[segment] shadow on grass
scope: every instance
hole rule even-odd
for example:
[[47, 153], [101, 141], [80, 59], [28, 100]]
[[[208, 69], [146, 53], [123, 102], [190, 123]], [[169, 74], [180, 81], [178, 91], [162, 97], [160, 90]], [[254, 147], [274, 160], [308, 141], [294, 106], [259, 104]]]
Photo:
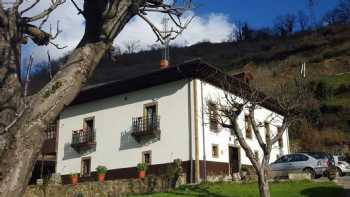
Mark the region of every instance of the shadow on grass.
[[305, 196], [310, 197], [347, 197], [346, 193], [350, 192], [350, 191], [347, 191], [340, 187], [312, 187], [314, 188], [309, 188], [301, 191], [300, 193]]
[[172, 191], [167, 192], [167, 193], [175, 195], [183, 196], [184, 195], [188, 196], [205, 197], [227, 197], [229, 196], [219, 194], [209, 191], [209, 186], [199, 185], [195, 185], [197, 186], [185, 187], [180, 187], [179, 189]]

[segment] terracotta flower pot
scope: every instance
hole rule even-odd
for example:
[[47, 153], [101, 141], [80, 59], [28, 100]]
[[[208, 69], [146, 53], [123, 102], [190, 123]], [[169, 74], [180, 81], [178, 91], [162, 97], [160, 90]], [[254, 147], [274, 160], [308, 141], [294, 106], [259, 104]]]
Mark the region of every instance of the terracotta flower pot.
[[98, 180], [101, 184], [102, 183], [105, 181], [105, 174], [98, 174]]
[[141, 179], [145, 178], [146, 172], [144, 171], [139, 171], [139, 178]]
[[78, 181], [78, 176], [76, 175], [72, 176], [70, 176], [72, 186], [73, 185], [77, 185]]
[[169, 67], [169, 63], [168, 60], [162, 59], [160, 62], [160, 69], [164, 69]]

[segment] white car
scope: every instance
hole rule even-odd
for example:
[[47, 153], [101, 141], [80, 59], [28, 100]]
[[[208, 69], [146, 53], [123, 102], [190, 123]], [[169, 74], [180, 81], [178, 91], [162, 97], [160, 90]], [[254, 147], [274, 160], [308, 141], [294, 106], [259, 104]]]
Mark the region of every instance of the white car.
[[337, 166], [337, 171], [339, 176], [345, 176], [345, 174], [350, 173], [350, 165], [349, 163], [345, 161], [345, 157], [343, 156], [333, 156], [334, 158], [336, 168]]
[[281, 157], [274, 162], [270, 164], [270, 166], [272, 173], [274, 177], [287, 177], [289, 173], [294, 172], [305, 172], [310, 174], [312, 179], [316, 178], [321, 177], [328, 167], [328, 160], [322, 157], [317, 157], [320, 155], [312, 155], [304, 153], [295, 153], [297, 154], [293, 154], [285, 155]]

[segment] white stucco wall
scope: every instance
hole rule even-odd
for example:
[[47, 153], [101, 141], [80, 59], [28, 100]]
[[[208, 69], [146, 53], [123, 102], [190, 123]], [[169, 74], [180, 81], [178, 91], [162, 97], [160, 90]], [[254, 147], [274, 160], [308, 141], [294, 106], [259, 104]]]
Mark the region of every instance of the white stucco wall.
[[[224, 103], [224, 91], [210, 84], [204, 82], [198, 79], [197, 88], [199, 95], [203, 95], [203, 108], [201, 104], [202, 102], [202, 97], [198, 97], [199, 112], [198, 113], [200, 122], [199, 125], [200, 135], [199, 137], [201, 142], [202, 142], [203, 138], [202, 115], [204, 115], [204, 128], [206, 161], [229, 162], [229, 146], [239, 147], [236, 141], [235, 145], [235, 137], [232, 135], [230, 130], [226, 128], [219, 127], [218, 132], [214, 132], [210, 130], [209, 125], [209, 118], [207, 109], [207, 105], [208, 101], [212, 100], [216, 101], [219, 97]], [[262, 107], [262, 108], [255, 110], [255, 118], [261, 122], [264, 122], [268, 116], [272, 115], [280, 117], [274, 120], [270, 125], [271, 130], [273, 135], [277, 133], [277, 126], [281, 125], [281, 116], [267, 109]], [[288, 131], [286, 131], [283, 136], [283, 142], [284, 146], [281, 150], [277, 143], [274, 144], [270, 159], [271, 162], [275, 161], [279, 154], [288, 154], [289, 150]], [[259, 158], [262, 158], [263, 154], [261, 149], [255, 136], [253, 132], [253, 135], [252, 139], [247, 139], [247, 144], [251, 147], [253, 151], [259, 151]], [[243, 149], [240, 147], [240, 158], [241, 164], [251, 165], [251, 164]], [[219, 147], [219, 158], [212, 158], [212, 145], [216, 143]], [[243, 132], [245, 137], [245, 131], [244, 112], [239, 117], [239, 125]], [[200, 142], [200, 158], [203, 159], [203, 146]], [[260, 132], [264, 139], [265, 134], [265, 130], [263, 127]], [[201, 93], [202, 88], [203, 92]]]
[[[186, 161], [190, 159], [190, 144], [192, 145], [192, 158], [195, 159], [194, 131], [195, 114], [197, 114], [198, 125], [199, 159], [203, 160], [204, 150], [207, 161], [229, 162], [229, 146], [236, 146], [234, 138], [229, 129], [219, 127], [219, 132], [211, 132], [209, 126], [209, 120], [207, 112], [207, 101], [211, 99], [216, 99], [222, 97], [224, 92], [220, 89], [212, 85], [198, 80], [182, 80], [124, 94], [69, 107], [60, 114], [57, 160], [56, 171], [61, 174], [78, 173], [80, 172], [82, 157], [91, 157], [91, 169], [93, 172], [98, 165], [104, 165], [109, 169], [116, 169], [121, 168], [134, 167], [142, 161], [142, 151], [152, 151], [152, 164], [157, 164], [168, 163], [178, 158]], [[132, 123], [132, 118], [142, 116], [144, 105], [155, 101], [158, 102], [158, 114], [160, 117], [160, 123], [161, 133], [160, 140], [156, 140], [141, 146], [134, 139], [130, 134]], [[83, 128], [83, 119], [89, 117], [94, 117], [95, 121], [96, 139], [96, 149], [90, 151], [83, 154], [76, 153], [71, 147], [72, 131]], [[271, 156], [271, 161], [275, 160], [278, 154], [288, 154], [289, 150], [288, 131], [283, 136], [284, 146], [281, 151], [277, 143], [274, 145]], [[255, 116], [263, 122], [272, 112], [268, 109], [262, 108], [257, 111]], [[263, 154], [253, 133], [253, 139], [247, 141], [253, 150], [258, 150], [261, 159]], [[250, 164], [249, 159], [245, 155], [244, 151], [240, 148], [240, 158], [241, 164]], [[196, 81], [198, 111], [194, 114], [194, 81]], [[219, 149], [219, 158], [212, 158], [212, 144], [218, 145]], [[240, 117], [239, 125], [244, 130], [244, 114], [242, 113]], [[271, 129], [274, 133], [278, 129], [271, 124]], [[205, 150], [203, 147], [203, 135], [205, 138]], [[204, 117], [204, 127], [202, 127], [202, 114]], [[192, 133], [192, 142], [190, 143], [190, 129]], [[262, 135], [264, 137], [264, 129], [261, 129]], [[203, 85], [203, 92], [200, 90]], [[202, 97], [204, 105], [202, 106]]]
[[[165, 84], [108, 98], [69, 107], [61, 113], [59, 124], [59, 133], [57, 159], [57, 167], [56, 171], [61, 174], [76, 173], [80, 172], [81, 162], [81, 157], [91, 156], [91, 169], [93, 172], [98, 165], [104, 165], [109, 169], [133, 167], [142, 161], [142, 152], [152, 150], [152, 164], [158, 164], [171, 162], [175, 159], [189, 160], [189, 118], [188, 83], [184, 80]], [[160, 120], [161, 135], [160, 139], [140, 147], [131, 135], [123, 135], [130, 132], [132, 124], [132, 118], [142, 116], [144, 104], [150, 103], [154, 101], [158, 102], [158, 113]], [[83, 128], [83, 118], [95, 117], [96, 143], [96, 149], [81, 155], [73, 150], [70, 146], [72, 134], [72, 130], [77, 130]]]

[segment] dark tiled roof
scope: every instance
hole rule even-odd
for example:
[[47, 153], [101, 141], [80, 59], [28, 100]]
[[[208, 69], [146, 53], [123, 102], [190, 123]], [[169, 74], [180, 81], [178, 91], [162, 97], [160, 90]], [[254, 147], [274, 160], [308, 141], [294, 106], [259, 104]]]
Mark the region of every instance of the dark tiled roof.
[[[72, 104], [73, 105], [109, 97], [121, 94], [146, 88], [158, 85], [183, 79], [190, 79], [197, 78], [207, 82], [218, 87], [225, 88], [227, 89], [225, 84], [231, 84], [229, 91], [237, 95], [240, 95], [242, 89], [249, 91], [249, 86], [241, 80], [235, 77], [230, 76], [218, 68], [210, 65], [198, 59], [194, 59], [175, 66], [171, 66], [168, 68], [160, 70], [159, 66], [148, 67], [150, 68], [139, 71], [140, 67], [136, 66], [127, 67], [119, 72], [120, 78], [106, 82], [91, 85], [84, 87]], [[263, 105], [267, 108], [281, 113], [279, 109], [273, 104], [275, 102], [269, 98]], [[265, 96], [262, 93], [261, 96]]]

